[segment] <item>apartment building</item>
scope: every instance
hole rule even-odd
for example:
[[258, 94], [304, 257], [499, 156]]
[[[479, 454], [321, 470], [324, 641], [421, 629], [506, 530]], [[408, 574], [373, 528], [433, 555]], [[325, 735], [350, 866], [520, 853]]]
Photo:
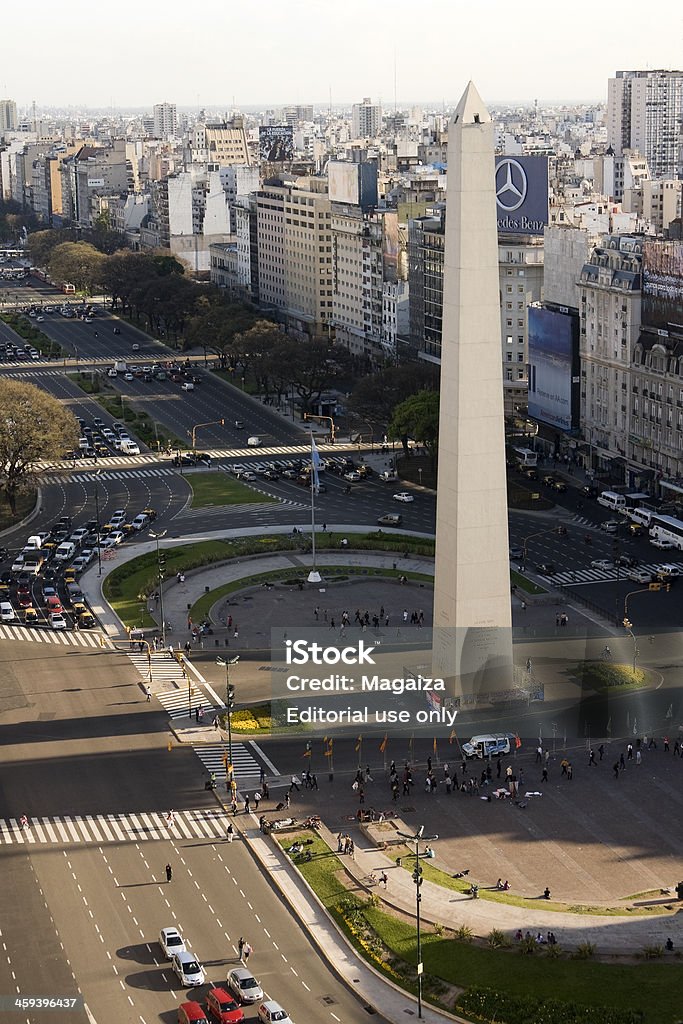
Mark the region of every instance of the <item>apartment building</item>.
[[594, 470], [610, 472], [614, 477], [625, 474], [627, 441], [630, 431], [630, 371], [632, 354], [639, 336], [641, 321], [641, 296], [642, 238], [637, 236], [619, 236], [607, 235], [593, 251], [589, 260], [582, 268], [579, 282], [581, 387], [581, 432], [587, 448], [587, 464]]
[[503, 368], [504, 408], [506, 417], [513, 416], [515, 409], [526, 405], [528, 384], [528, 305], [542, 301], [544, 292], [544, 250], [542, 237], [514, 235], [499, 235], [498, 245], [501, 306], [501, 331]]
[[153, 134], [155, 138], [165, 140], [173, 139], [176, 135], [178, 130], [178, 121], [176, 105], [170, 103], [164, 102], [153, 105]]
[[310, 336], [327, 335], [333, 315], [333, 253], [331, 229], [331, 207], [326, 180], [313, 178], [294, 178], [285, 175], [266, 184], [256, 193], [260, 304], [278, 311], [290, 328]]
[[351, 131], [353, 139], [371, 139], [376, 137], [380, 134], [382, 125], [382, 109], [380, 104], [373, 104], [369, 97], [365, 97], [361, 103], [352, 104], [352, 118]]
[[616, 77], [608, 80], [608, 102], [607, 121], [608, 141], [617, 156], [621, 156], [627, 149], [637, 149], [646, 158], [653, 179], [674, 179], [683, 177], [683, 158], [681, 150], [681, 125], [683, 118], [683, 72], [672, 70], [641, 70], [637, 71], [617, 71]]
[[16, 131], [18, 122], [16, 101], [9, 99], [4, 99], [0, 101], [0, 136], [8, 131]]
[[247, 165], [251, 163], [246, 134], [242, 118], [235, 118], [228, 122], [199, 122], [194, 125], [189, 136], [189, 152], [186, 160], [186, 164], [205, 164], [213, 168], [240, 165]]

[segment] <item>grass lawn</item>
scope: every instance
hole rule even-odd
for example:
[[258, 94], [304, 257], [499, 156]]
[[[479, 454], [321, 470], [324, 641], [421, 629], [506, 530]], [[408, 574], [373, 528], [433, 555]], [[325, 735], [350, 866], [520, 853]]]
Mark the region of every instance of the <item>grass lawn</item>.
[[511, 583], [515, 585], [520, 589], [524, 590], [528, 594], [536, 595], [546, 593], [544, 589], [533, 582], [520, 573], [511, 570], [510, 575]]
[[[522, 956], [518, 949], [497, 950], [431, 932], [426, 927], [423, 934], [422, 951], [426, 975], [442, 979], [449, 984], [466, 989], [473, 986], [493, 988], [514, 996], [528, 996], [531, 992], [538, 999], [549, 999], [589, 1006], [608, 1006], [621, 1010], [643, 1010], [645, 1024], [673, 1024], [680, 1020], [680, 987], [683, 980], [683, 965], [676, 963], [609, 964], [566, 958], [551, 959], [543, 952]], [[360, 951], [364, 953], [364, 947], [344, 924], [339, 902], [349, 894], [344, 885], [345, 872], [337, 857], [318, 836], [313, 835], [313, 861], [296, 865], [319, 897]], [[363, 908], [363, 916], [383, 945], [407, 964], [416, 965], [416, 941], [414, 925], [390, 914], [369, 902]], [[290, 835], [280, 840], [282, 847], [291, 845], [297, 837]], [[311, 838], [307, 832], [301, 839]]]
[[17, 510], [16, 515], [12, 515], [9, 505], [5, 499], [4, 496], [0, 497], [0, 530], [8, 529], [18, 523], [32, 512], [36, 503], [36, 489], [32, 486], [30, 489], [21, 492], [17, 495], [16, 504]]
[[221, 471], [201, 473], [185, 473], [184, 477], [192, 490], [192, 498], [191, 507], [195, 508], [235, 504], [276, 502], [276, 499], [255, 490], [243, 484]]

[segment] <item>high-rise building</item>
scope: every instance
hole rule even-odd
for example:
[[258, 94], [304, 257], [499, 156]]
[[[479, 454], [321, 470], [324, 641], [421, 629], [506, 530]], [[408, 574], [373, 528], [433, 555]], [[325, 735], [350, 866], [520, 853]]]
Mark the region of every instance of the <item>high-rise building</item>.
[[0, 134], [6, 131], [12, 131], [17, 129], [17, 112], [16, 101], [9, 99], [0, 100]]
[[361, 103], [353, 104], [352, 109], [352, 138], [357, 139], [366, 139], [375, 138], [380, 132], [382, 121], [382, 107], [378, 104], [373, 104], [370, 98], [366, 96]]
[[290, 326], [299, 331], [314, 336], [320, 335], [332, 319], [333, 299], [333, 262], [330, 218], [331, 208], [326, 179], [300, 178], [276, 184], [266, 184], [256, 193], [257, 211], [259, 278], [259, 297], [262, 305], [271, 305], [282, 313]]
[[178, 124], [176, 105], [165, 102], [161, 103], [155, 104], [153, 108], [154, 128], [154, 137], [162, 139], [169, 139], [175, 137], [177, 132]]
[[617, 156], [621, 156], [628, 149], [638, 151], [647, 159], [652, 179], [683, 177], [681, 134], [683, 122], [683, 72], [670, 70], [618, 71], [616, 77], [608, 80], [608, 114], [607, 119], [608, 141]]

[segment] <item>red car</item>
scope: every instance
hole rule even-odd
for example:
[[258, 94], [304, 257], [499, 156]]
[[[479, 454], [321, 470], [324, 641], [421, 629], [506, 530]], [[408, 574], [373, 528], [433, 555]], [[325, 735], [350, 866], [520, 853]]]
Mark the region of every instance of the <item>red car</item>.
[[242, 1009], [229, 993], [220, 988], [213, 988], [208, 993], [206, 999], [206, 1009], [211, 1017], [222, 1024], [229, 1024], [229, 1022], [239, 1022], [244, 1020], [244, 1014]]
[[25, 609], [32, 607], [32, 598], [30, 592], [28, 593], [18, 593], [18, 603], [20, 608]]
[[48, 596], [46, 600], [46, 606], [49, 613], [60, 613], [63, 611], [63, 607], [59, 597], [55, 596]]

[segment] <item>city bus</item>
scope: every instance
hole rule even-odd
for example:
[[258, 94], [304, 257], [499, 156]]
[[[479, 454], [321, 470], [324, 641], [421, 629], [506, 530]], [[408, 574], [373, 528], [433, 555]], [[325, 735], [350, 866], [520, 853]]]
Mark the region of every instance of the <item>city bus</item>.
[[535, 467], [537, 466], [538, 458], [537, 453], [527, 448], [514, 447], [512, 450], [513, 455], [518, 465], [523, 468]]
[[679, 550], [683, 550], [683, 521], [677, 519], [673, 517], [664, 515], [653, 515], [650, 522], [649, 536], [653, 540], [665, 541], [671, 543]]

